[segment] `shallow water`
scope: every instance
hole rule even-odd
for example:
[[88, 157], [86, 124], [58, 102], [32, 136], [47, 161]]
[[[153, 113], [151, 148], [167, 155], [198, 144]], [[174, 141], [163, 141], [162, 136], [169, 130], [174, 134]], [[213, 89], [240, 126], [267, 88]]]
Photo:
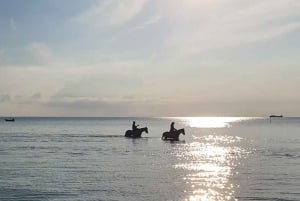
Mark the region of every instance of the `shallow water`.
[[[0, 200], [178, 200], [300, 200], [300, 118], [287, 118], [273, 119], [271, 123], [268, 118], [17, 118], [15, 122], [0, 121]], [[175, 128], [185, 128], [187, 135], [181, 135], [179, 142], [167, 142], [160, 139], [162, 132], [169, 129], [171, 121], [176, 121]], [[149, 134], [143, 134], [141, 139], [130, 139], [123, 137], [126, 130], [130, 128], [133, 120], [140, 124], [149, 128]]]

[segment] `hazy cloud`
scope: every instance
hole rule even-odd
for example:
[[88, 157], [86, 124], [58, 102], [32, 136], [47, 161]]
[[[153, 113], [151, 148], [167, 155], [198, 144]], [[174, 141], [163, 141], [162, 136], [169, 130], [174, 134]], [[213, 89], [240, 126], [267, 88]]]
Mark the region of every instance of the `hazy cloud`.
[[44, 106], [52, 110], [56, 111], [60, 111], [64, 113], [64, 116], [119, 116], [123, 114], [127, 114], [129, 109], [124, 103], [120, 102], [105, 101], [105, 100], [98, 99], [80, 98], [82, 99], [60, 100], [51, 100], [43, 103]]
[[99, 1], [89, 9], [84, 12], [72, 20], [80, 24], [87, 25], [92, 27], [111, 26], [113, 27], [118, 26], [125, 24], [139, 14], [143, 9], [148, 0], [113, 0], [109, 1]]
[[10, 100], [10, 95], [6, 94], [0, 94], [0, 103], [6, 102]]
[[[163, 116], [174, 115], [178, 116], [191, 115], [260, 115], [264, 112], [268, 113], [280, 107], [291, 114], [298, 112], [296, 104], [300, 97], [296, 92], [300, 90], [299, 56], [300, 8], [300, 1], [296, 0], [221, 0], [185, 0], [110, 0], [92, 1], [62, 1], [60, 9], [52, 12], [32, 12], [20, 10], [9, 10], [9, 16], [0, 16], [0, 21], [5, 22], [6, 28], [0, 30], [0, 99], [1, 105], [0, 112], [25, 114], [60, 115], [96, 115], [120, 115]], [[11, 9], [8, 3], [2, 3], [7, 9]], [[49, 3], [41, 2], [44, 7]]]
[[142, 80], [135, 76], [129, 74], [114, 73], [116, 74], [110, 73], [103, 73], [99, 74], [95, 73], [93, 74], [87, 75], [76, 81], [72, 82], [66, 83], [62, 89], [57, 92], [54, 96], [58, 98], [61, 97], [90, 97], [111, 96], [117, 94], [121, 95], [127, 91], [133, 92], [142, 85]]
[[56, 67], [67, 66], [73, 63], [69, 61], [61, 56], [53, 49], [46, 43], [40, 42], [32, 42], [30, 43], [22, 46], [21, 44], [20, 46], [13, 48], [7, 48], [5, 51], [0, 49], [0, 67], [12, 66], [19, 67], [33, 67], [31, 66], [42, 67], [49, 66]]
[[16, 30], [17, 30], [16, 24], [14, 18], [11, 18], [10, 21], [10, 25], [11, 29], [15, 31]]
[[33, 100], [38, 100], [42, 97], [40, 92], [36, 93], [29, 97]]
[[161, 19], [161, 15], [155, 15], [149, 18], [149, 19], [145, 21], [141, 24], [135, 27], [134, 30], [142, 29], [150, 25], [158, 23]]
[[[272, 39], [296, 30], [300, 28], [300, 24], [299, 20], [300, 15], [299, 10], [300, 6], [300, 2], [296, 0], [279, 0], [277, 1], [252, 1], [251, 3], [244, 5], [238, 1], [223, 2], [215, 1], [205, 4], [202, 2], [194, 3], [194, 8], [192, 9], [188, 5], [183, 5], [181, 9], [174, 11], [173, 9], [171, 13], [177, 20], [178, 25], [169, 41], [168, 48], [162, 51], [171, 50], [170, 53], [177, 57], [182, 56], [184, 57], [197, 54], [205, 50], [228, 47], [232, 47], [249, 43]], [[174, 8], [170, 5], [169, 9]], [[174, 4], [174, 1], [168, 2]]]
[[28, 51], [28, 55], [32, 57], [31, 58], [33, 62], [33, 64], [48, 66], [52, 65], [53, 66], [59, 67], [60, 66], [65, 66], [69, 64], [69, 60], [68, 62], [65, 58], [60, 57], [59, 55], [55, 54], [55, 51], [49, 47], [50, 46], [45, 43], [37, 42], [34, 42], [27, 46], [27, 50], [26, 48], [25, 51]]
[[[5, 53], [3, 49], [0, 49], [0, 64], [4, 62], [5, 57]], [[1, 64], [0, 66], [1, 68]]]

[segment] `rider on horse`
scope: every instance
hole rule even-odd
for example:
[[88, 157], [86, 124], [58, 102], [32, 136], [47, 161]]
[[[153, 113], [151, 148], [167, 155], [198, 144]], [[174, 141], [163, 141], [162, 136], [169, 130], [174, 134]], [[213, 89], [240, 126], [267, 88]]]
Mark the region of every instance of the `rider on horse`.
[[170, 128], [170, 132], [178, 131], [177, 130], [176, 128], [175, 130], [174, 124], [176, 123], [172, 122]]
[[140, 128], [136, 128], [140, 125], [136, 125], [135, 122], [136, 121], [133, 121], [132, 128], [132, 130], [127, 130], [125, 133], [125, 137], [138, 138], [140, 138], [143, 132], [149, 133], [148, 132], [148, 128], [146, 127]]
[[135, 121], [133, 121], [132, 127], [132, 131], [134, 132], [139, 128], [136, 128], [140, 125], [135, 125]]

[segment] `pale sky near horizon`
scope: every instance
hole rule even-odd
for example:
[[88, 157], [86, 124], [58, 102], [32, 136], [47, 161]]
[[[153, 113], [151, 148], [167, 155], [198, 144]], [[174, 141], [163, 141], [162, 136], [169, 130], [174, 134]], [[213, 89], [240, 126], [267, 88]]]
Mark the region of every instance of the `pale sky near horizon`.
[[163, 0], [25, 0], [0, 0], [0, 116], [267, 116], [271, 114], [282, 114], [286, 116], [300, 116], [300, 0]]

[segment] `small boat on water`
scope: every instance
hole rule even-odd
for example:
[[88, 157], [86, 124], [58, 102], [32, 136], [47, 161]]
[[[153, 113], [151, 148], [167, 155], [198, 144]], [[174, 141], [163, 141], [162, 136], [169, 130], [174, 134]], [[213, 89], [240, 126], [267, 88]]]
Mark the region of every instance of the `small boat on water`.
[[8, 122], [14, 122], [16, 120], [13, 118], [5, 118], [4, 120]]
[[268, 117], [272, 118], [276, 117], [279, 118], [283, 118], [283, 115], [271, 115]]

